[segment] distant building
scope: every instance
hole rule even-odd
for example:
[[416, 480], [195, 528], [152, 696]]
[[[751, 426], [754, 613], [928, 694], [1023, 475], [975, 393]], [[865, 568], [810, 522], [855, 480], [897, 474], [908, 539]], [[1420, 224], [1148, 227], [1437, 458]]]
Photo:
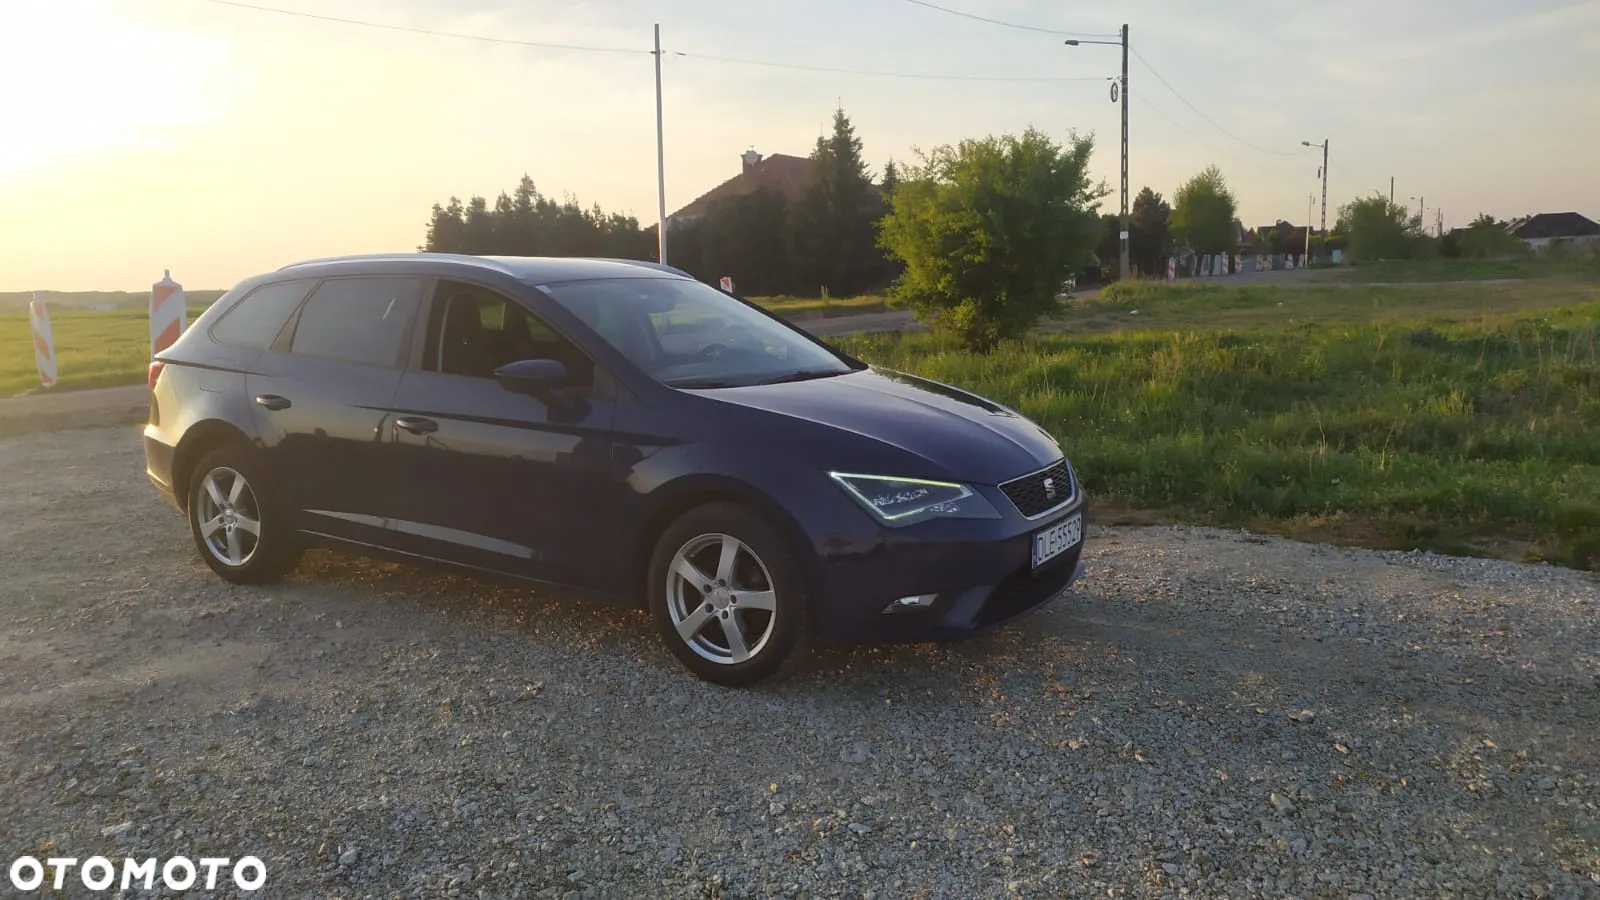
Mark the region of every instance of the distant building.
[[774, 191], [790, 203], [796, 202], [810, 184], [811, 162], [808, 158], [782, 154], [765, 156], [751, 149], [741, 155], [742, 168], [739, 174], [708, 191], [670, 215], [667, 220], [674, 224], [688, 223], [702, 216], [710, 206], [718, 200], [750, 194], [763, 189]]
[[1530, 247], [1536, 250], [1545, 248], [1554, 243], [1583, 244], [1600, 241], [1600, 225], [1576, 212], [1544, 213], [1512, 220], [1505, 226], [1508, 233], [1522, 240]]

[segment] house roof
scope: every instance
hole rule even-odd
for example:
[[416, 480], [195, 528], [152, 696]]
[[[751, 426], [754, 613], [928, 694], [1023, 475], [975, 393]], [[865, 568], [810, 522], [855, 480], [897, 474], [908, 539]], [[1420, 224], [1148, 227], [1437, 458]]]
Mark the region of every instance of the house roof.
[[807, 158], [781, 154], [773, 154], [762, 159], [732, 178], [715, 187], [672, 214], [671, 218], [702, 216], [711, 204], [721, 199], [749, 194], [761, 189], [773, 190], [792, 203], [799, 199], [810, 181], [811, 162]]
[[1539, 214], [1514, 221], [1508, 226], [1509, 233], [1521, 239], [1536, 239], [1559, 238], [1600, 235], [1600, 225], [1593, 221], [1575, 212]]

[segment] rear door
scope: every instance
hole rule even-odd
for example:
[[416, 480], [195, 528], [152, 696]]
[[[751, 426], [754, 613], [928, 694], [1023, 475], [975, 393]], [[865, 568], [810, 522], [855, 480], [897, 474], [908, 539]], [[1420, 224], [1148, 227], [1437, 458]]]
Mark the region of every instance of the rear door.
[[[610, 589], [603, 576], [616, 569], [618, 546], [608, 538], [609, 514], [625, 484], [626, 471], [613, 463], [610, 430], [615, 410], [616, 384], [592, 359], [521, 303], [488, 287], [440, 279], [432, 302], [420, 364], [405, 374], [395, 399], [397, 443], [403, 458], [404, 507], [391, 520], [396, 548], [482, 568], [553, 582]], [[504, 389], [493, 377], [494, 368], [522, 359], [557, 359], [566, 365], [572, 378], [562, 389], [565, 400], [550, 402]]]
[[301, 530], [363, 543], [382, 544], [396, 496], [395, 463], [389, 407], [398, 387], [426, 284], [417, 277], [347, 277], [322, 280], [272, 346], [256, 363], [245, 381], [275, 492]]

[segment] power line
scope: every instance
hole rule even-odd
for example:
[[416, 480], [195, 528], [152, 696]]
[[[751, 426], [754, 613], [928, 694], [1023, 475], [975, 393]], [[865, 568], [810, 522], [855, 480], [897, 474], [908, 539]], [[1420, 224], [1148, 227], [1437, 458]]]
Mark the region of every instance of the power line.
[[1177, 119], [1155, 104], [1150, 102], [1149, 97], [1141, 97], [1140, 102], [1141, 109], [1149, 109], [1168, 121], [1184, 133], [1198, 141], [1206, 140], [1186, 126]]
[[[295, 10], [264, 6], [232, 0], [204, 0], [212, 4], [328, 22], [432, 36], [538, 48], [576, 51], [652, 55], [650, 50], [533, 41], [462, 33], [331, 16]], [[675, 56], [706, 61], [825, 73], [921, 80], [1054, 83], [1100, 81], [1101, 77], [1065, 77], [950, 75], [852, 69], [673, 51], [669, 51]]]
[[1196, 107], [1163, 77], [1136, 49], [1129, 48], [1135, 57], [1175, 96], [1195, 113], [1223, 134], [1244, 145], [1260, 152], [1276, 155], [1289, 156], [1301, 155], [1301, 151], [1283, 151], [1266, 148], [1244, 139], [1229, 131]]
[[1074, 77], [947, 75], [932, 73], [912, 73], [827, 67], [778, 62], [676, 51], [670, 51], [674, 55], [690, 59], [806, 71], [880, 77], [927, 80], [994, 82], [1086, 82], [1106, 80], [1106, 76], [1084, 76]]
[[231, 0], [203, 0], [214, 4], [262, 12], [343, 24], [448, 38], [549, 49], [595, 52], [649, 55], [652, 51], [641, 49], [594, 46], [532, 41], [444, 31], [345, 18], [294, 10], [262, 6]]
[[1097, 38], [1102, 37], [1115, 37], [1118, 35], [1106, 33], [1087, 33], [1069, 32], [1022, 24], [1009, 22], [945, 7], [923, 0], [907, 0], [905, 1], [925, 8], [972, 20], [1015, 29], [1060, 36]]

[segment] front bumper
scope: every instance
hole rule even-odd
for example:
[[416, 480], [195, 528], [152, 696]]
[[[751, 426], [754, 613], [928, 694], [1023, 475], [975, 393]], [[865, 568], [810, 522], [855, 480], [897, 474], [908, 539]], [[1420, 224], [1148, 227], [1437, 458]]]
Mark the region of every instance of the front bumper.
[[[1084, 540], [1034, 570], [1032, 563], [1033, 536], [1075, 515], [1084, 517], [1086, 530], [1088, 505], [1081, 495], [1074, 504], [1038, 521], [1009, 518], [999, 521], [937, 521], [902, 529], [882, 529], [875, 544], [862, 552], [835, 555], [824, 562], [818, 601], [817, 637], [825, 643], [885, 643], [966, 637], [996, 627], [1047, 604], [1081, 575]], [[935, 600], [924, 608], [885, 610], [896, 598], [932, 594]]]

